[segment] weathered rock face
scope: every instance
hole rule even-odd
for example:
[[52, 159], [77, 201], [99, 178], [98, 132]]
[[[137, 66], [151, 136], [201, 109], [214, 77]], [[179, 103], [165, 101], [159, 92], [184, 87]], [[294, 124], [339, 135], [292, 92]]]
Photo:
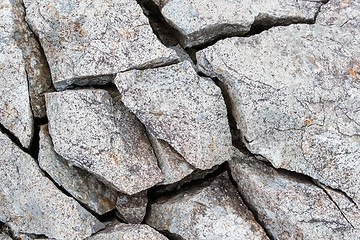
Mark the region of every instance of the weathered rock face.
[[22, 47], [16, 39], [22, 31], [23, 24], [21, 17], [22, 13], [15, 1], [5, 0], [0, 2], [0, 88], [0, 123], [8, 130], [17, 137], [24, 147], [29, 147], [32, 139], [33, 131], [33, 121], [29, 98], [27, 77], [25, 65], [26, 65], [22, 51]]
[[203, 169], [208, 169], [227, 160], [231, 157], [231, 136], [228, 124], [226, 109], [224, 101], [220, 90], [210, 79], [199, 77], [194, 70], [188, 60], [181, 63], [161, 68], [142, 70], [134, 70], [119, 74], [115, 79], [115, 83], [121, 94], [124, 103], [139, 119], [146, 127], [155, 138], [166, 141], [180, 154], [184, 157], [187, 162], [196, 168]]
[[230, 0], [211, 0], [206, 2], [199, 0], [171, 0], [165, 1], [153, 0], [161, 9], [161, 11], [167, 22], [181, 33], [181, 41], [183, 46], [190, 47], [206, 43], [224, 36], [239, 35], [244, 35], [249, 32], [253, 25], [273, 26], [274, 25], [287, 25], [293, 23], [310, 22], [314, 21], [315, 17], [324, 1], [322, 0], [309, 1], [305, 0], [277, 0], [273, 1], [255, 0], [236, 1]]
[[10, 238], [7, 234], [3, 233], [0, 233], [0, 240], [12, 240], [12, 238]]
[[44, 95], [45, 92], [53, 90], [49, 66], [43, 53], [42, 52], [41, 47], [34, 34], [30, 29], [25, 21], [25, 12], [22, 0], [13, 0], [15, 1], [10, 1], [12, 6], [12, 12], [14, 15], [15, 33], [13, 37], [19, 49], [22, 51], [29, 88], [30, 101], [32, 110], [34, 117], [42, 118], [46, 115]]
[[146, 209], [148, 201], [147, 195], [147, 191], [144, 191], [134, 195], [130, 195], [120, 194], [117, 199], [116, 204], [116, 208], [118, 211], [118, 216], [124, 221], [128, 223], [134, 223], [132, 224], [144, 222], [143, 221], [146, 213]]
[[268, 239], [261, 226], [256, 223], [251, 213], [244, 204], [238, 193], [231, 183], [226, 173], [225, 174], [187, 190], [183, 190], [173, 197], [161, 199], [150, 205], [150, 209], [145, 222], [159, 231], [166, 231], [179, 236], [184, 239], [200, 240], [201, 239], [207, 240], [224, 239]]
[[148, 136], [158, 160], [158, 164], [161, 170], [165, 176], [165, 180], [160, 184], [171, 184], [175, 183], [179, 181], [193, 172], [196, 169], [193, 167], [178, 153], [166, 142], [158, 139], [152, 136], [153, 135], [148, 131]]
[[63, 239], [82, 239], [94, 233], [103, 227], [99, 221], [82, 207], [73, 199], [66, 196], [56, 188], [50, 180], [44, 177], [34, 160], [30, 156], [23, 152], [14, 144], [4, 134], [0, 133], [0, 150], [1, 154], [0, 171], [1, 180], [0, 183], [0, 221], [5, 223], [16, 233], [24, 233], [43, 234], [50, 238]]
[[[26, 18], [32, 28], [39, 37], [50, 65], [54, 86], [60, 90], [72, 84], [82, 85], [87, 84], [102, 84], [108, 82], [113, 77], [108, 75], [134, 68], [143, 68], [160, 65], [175, 61], [178, 57], [174, 51], [163, 46], [153, 33], [148, 21], [139, 5], [133, 0], [118, 1], [110, 0], [103, 1], [79, 0], [74, 1], [70, 0], [61, 1], [53, 0], [42, 1], [38, 0], [24, 0], [27, 14]], [[100, 78], [95, 76], [105, 76]]]
[[334, 0], [330, 0], [326, 5], [322, 6], [321, 10], [318, 15], [316, 19], [316, 24], [330, 26], [337, 26], [342, 28], [347, 27], [355, 28], [359, 26], [360, 22], [359, 14], [360, 10], [360, 1], [352, 1]]
[[359, 233], [359, 229], [354, 229], [327, 195], [324, 191], [306, 178], [278, 170], [278, 171], [262, 162], [253, 158], [245, 157], [244, 155], [238, 154], [230, 163], [230, 167], [232, 175], [238, 186], [238, 189], [244, 199], [248, 204], [257, 213], [257, 218], [272, 236], [275, 239], [358, 239]]
[[101, 215], [114, 209], [117, 197], [117, 192], [109, 188], [101, 182], [94, 176], [83, 170], [75, 167], [55, 152], [50, 135], [49, 134], [47, 124], [40, 127], [40, 147], [38, 159], [40, 167], [49, 174], [54, 181], [65, 189], [75, 198], [86, 205], [92, 210], [98, 214]]
[[143, 224], [129, 224], [117, 223], [106, 229], [87, 239], [90, 240], [116, 239], [121, 240], [167, 240], [167, 238], [148, 226]]
[[84, 169], [98, 176], [103, 181], [111, 185], [121, 192], [132, 195], [148, 188], [163, 180], [161, 172], [157, 165], [157, 161], [149, 142], [142, 124], [124, 107], [119, 98], [112, 99], [106, 90], [69, 90], [62, 92], [46, 94], [47, 111], [49, 120], [49, 129], [53, 142], [55, 151], [67, 160]]
[[360, 30], [349, 25], [343, 27], [314, 25], [294, 25], [286, 27], [278, 27], [249, 38], [235, 38], [223, 40], [197, 54], [200, 69], [207, 74], [220, 79], [225, 85], [233, 103], [233, 114], [242, 133], [244, 142], [252, 153], [266, 158], [277, 168], [283, 168], [302, 173], [317, 179], [324, 184], [344, 191], [358, 203], [360, 203], [360, 154], [358, 150], [360, 146], [360, 77], [358, 73], [360, 68], [360, 38], [353, 36], [359, 36]]

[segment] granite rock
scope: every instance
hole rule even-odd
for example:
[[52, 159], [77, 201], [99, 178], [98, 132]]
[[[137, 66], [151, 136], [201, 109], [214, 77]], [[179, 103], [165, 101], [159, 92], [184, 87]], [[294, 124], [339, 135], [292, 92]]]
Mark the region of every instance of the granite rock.
[[223, 82], [233, 105], [232, 111], [237, 123], [237, 127], [241, 130], [244, 143], [251, 152], [270, 161], [275, 168], [283, 168], [308, 175], [326, 185], [344, 191], [359, 204], [360, 200], [360, 129], [360, 50], [358, 46], [360, 42], [360, 28], [345, 26], [341, 28], [335, 25], [294, 25], [286, 27], [277, 27], [248, 38], [233, 38], [221, 41], [197, 54], [198, 64], [201, 71]]
[[97, 1], [85, 0], [24, 0], [26, 8], [26, 19], [39, 38], [48, 60], [55, 88], [61, 91], [71, 85], [86, 85], [93, 84], [97, 85], [109, 82], [112, 78], [112, 74], [136, 68], [146, 68], [170, 63], [178, 59], [175, 51], [162, 45], [153, 32], [140, 6], [133, 0], [116, 1], [112, 0]]
[[182, 239], [200, 240], [233, 239], [268, 239], [264, 231], [261, 227], [255, 220], [251, 212], [247, 209], [240, 196], [229, 180], [227, 173], [223, 173], [222, 175], [198, 185], [188, 189], [184, 189], [172, 197], [166, 197], [159, 199], [155, 202], [150, 204], [149, 212], [145, 220], [147, 224], [160, 231], [167, 231], [171, 234], [178, 236]]
[[252, 157], [248, 157], [238, 153], [230, 163], [231, 172], [240, 193], [244, 200], [257, 216], [257, 219], [272, 237], [274, 239], [345, 239], [358, 239], [359, 233], [359, 229], [354, 229], [343, 215], [336, 205], [320, 187], [318, 187], [305, 176], [282, 170], [276, 170], [272, 167]]
[[49, 121], [49, 130], [54, 146], [54, 150], [60, 155], [77, 166], [96, 175], [103, 182], [113, 187], [120, 192], [131, 195], [147, 189], [164, 179], [160, 170], [157, 166], [157, 160], [152, 149], [143, 126], [132, 113], [127, 110], [118, 97], [112, 98], [106, 90], [98, 89], [96, 90], [86, 89], [84, 90], [68, 90], [61, 92], [45, 94]]
[[102, 228], [103, 224], [100, 222], [73, 199], [65, 195], [59, 190], [55, 186], [50, 180], [45, 177], [37, 165], [34, 159], [20, 149], [4, 134], [0, 133], [0, 151], [1, 155], [0, 170], [0, 221], [6, 224], [15, 233], [28, 233], [41, 235], [45, 235], [50, 238], [63, 239], [82, 239], [89, 236]]
[[160, 184], [163, 185], [172, 184], [177, 182], [181, 180], [193, 172], [196, 169], [193, 167], [178, 153], [166, 142], [153, 137], [151, 133], [147, 131], [149, 139], [151, 143], [158, 161], [159, 167], [164, 174], [165, 180]]
[[331, 0], [329, 0], [328, 3], [323, 6], [316, 19], [316, 24], [327, 26], [337, 26], [342, 28], [346, 27], [355, 28], [355, 27], [359, 28], [360, 22], [359, 13], [360, 15], [360, 2], [358, 1]]
[[116, 208], [118, 211], [118, 217], [119, 217], [124, 221], [128, 223], [134, 224], [138, 224], [142, 222], [145, 216], [148, 202], [147, 191], [143, 191], [134, 195], [130, 195], [120, 194], [119, 195], [116, 202]]
[[4, 233], [0, 233], [0, 240], [12, 240], [12, 238], [6, 234]]
[[23, 24], [21, 17], [20, 17], [22, 13], [16, 1], [5, 0], [0, 2], [0, 97], [0, 121], [1, 125], [11, 132], [14, 136], [18, 138], [23, 147], [28, 148], [31, 144], [33, 133], [33, 121], [29, 97], [27, 76], [26, 69], [26, 64], [24, 58], [20, 41], [15, 40], [20, 37], [19, 33]]
[[181, 63], [159, 68], [143, 70], [134, 70], [118, 74], [114, 81], [121, 94], [122, 101], [138, 118], [155, 138], [162, 140], [170, 144], [173, 149], [183, 156], [186, 161], [194, 167], [200, 169], [208, 169], [223, 162], [228, 160], [231, 156], [231, 136], [227, 118], [226, 106], [220, 90], [211, 79], [205, 78], [198, 76], [189, 61], [185, 61]]
[[116, 223], [102, 231], [86, 239], [89, 240], [101, 240], [105, 239], [130, 240], [167, 240], [167, 238], [156, 231], [150, 227], [144, 224], [130, 224]]
[[180, 40], [183, 46], [188, 47], [192, 47], [206, 43], [220, 38], [225, 36], [238, 35], [244, 35], [250, 31], [252, 27], [260, 25], [266, 27], [270, 27], [276, 25], [287, 25], [293, 23], [306, 23], [313, 22], [318, 12], [324, 1], [320, 0], [311, 1], [305, 0], [276, 0], [271, 2], [263, 0], [210, 0], [205, 2], [200, 0], [169, 0], [165, 1], [159, 0], [153, 0], [161, 9], [161, 13], [170, 25], [180, 32], [181, 36]]
[[58, 185], [62, 187], [76, 199], [84, 204], [93, 211], [100, 215], [102, 215], [116, 208], [115, 207], [117, 196], [117, 192], [109, 188], [101, 182], [93, 175], [79, 168], [75, 167], [69, 162], [56, 153], [49, 134], [47, 125], [42, 125], [40, 128], [40, 143], [38, 159], [40, 168], [49, 174], [49, 175]]

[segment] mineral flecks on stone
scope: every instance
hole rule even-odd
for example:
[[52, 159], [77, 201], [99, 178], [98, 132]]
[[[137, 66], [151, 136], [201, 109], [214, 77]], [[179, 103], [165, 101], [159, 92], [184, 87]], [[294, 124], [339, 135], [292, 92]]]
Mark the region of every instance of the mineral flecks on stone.
[[234, 38], [223, 40], [197, 54], [199, 68], [206, 74], [217, 78], [224, 83], [231, 98], [233, 107], [233, 114], [243, 135], [243, 141], [252, 153], [266, 158], [277, 168], [283, 168], [310, 176], [335, 189], [341, 189], [360, 204], [360, 101], [360, 37], [360, 29], [349, 25], [341, 27], [334, 25], [327, 26], [319, 25], [293, 25], [286, 27], [277, 27], [248, 38]]
[[306, 23], [313, 22], [318, 12], [320, 7], [325, 1], [321, 0], [310, 1], [306, 0], [275, 0], [271, 1], [257, 0], [245, 0], [241, 1], [227, 0], [209, 0], [205, 2], [201, 0], [170, 0], [166, 1], [158, 0], [153, 0], [161, 9], [161, 13], [169, 24], [181, 33], [180, 41], [184, 47], [191, 47], [212, 41], [224, 36], [239, 35], [244, 35], [250, 31], [253, 25], [261, 25], [266, 27], [270, 27], [274, 25], [287, 25], [293, 23]]
[[331, 0], [325, 5], [321, 9], [316, 19], [316, 24], [324, 25], [331, 26], [329, 25], [337, 26], [342, 28], [347, 27], [355, 28], [360, 26], [360, 16], [359, 18], [360, 10], [360, 2], [358, 1]]
[[25, 23], [21, 21], [22, 12], [16, 1], [5, 0], [0, 2], [0, 123], [8, 130], [18, 138], [23, 147], [28, 148], [31, 142], [33, 133], [33, 121], [29, 98], [27, 74], [26, 71], [26, 64], [24, 58], [20, 41], [16, 41], [17, 38], [21, 38], [21, 34]]
[[167, 240], [167, 238], [150, 227], [144, 224], [132, 224], [114, 223], [113, 225], [98, 233], [86, 239], [88, 240], [102, 240], [106, 239], [127, 240]]
[[6, 234], [4, 233], [0, 233], [0, 240], [12, 240], [12, 238]]
[[144, 191], [137, 194], [131, 195], [119, 194], [119, 195], [116, 202], [116, 208], [118, 211], [118, 217], [125, 221], [125, 222], [134, 224], [143, 222], [144, 217], [145, 217], [147, 205], [148, 204], [147, 191]]
[[150, 205], [149, 211], [145, 221], [151, 226], [160, 231], [167, 231], [171, 234], [174, 234], [184, 239], [201, 240], [210, 240], [220, 239], [224, 240], [243, 239], [268, 239], [264, 231], [259, 224], [255, 221], [253, 216], [247, 208], [236, 190], [232, 185], [227, 174], [227, 172], [213, 179], [209, 180], [197, 186], [194, 186], [190, 189], [185, 189], [173, 196], [160, 199]]
[[153, 135], [148, 131], [148, 136], [154, 150], [156, 156], [158, 160], [159, 167], [165, 176], [165, 180], [161, 184], [163, 185], [176, 183], [193, 172], [195, 168], [193, 167], [178, 153], [166, 142], [158, 139], [152, 136]]
[[204, 169], [208, 169], [223, 162], [228, 160], [231, 156], [231, 136], [227, 118], [226, 106], [220, 90], [211, 79], [205, 78], [198, 76], [188, 60], [180, 63], [160, 68], [143, 70], [134, 70], [118, 74], [114, 81], [121, 94], [122, 101], [138, 118], [155, 138], [162, 140], [170, 144], [177, 152], [183, 156], [185, 160], [195, 168]]
[[47, 172], [58, 185], [62, 187], [74, 197], [95, 212], [100, 215], [115, 209], [115, 205], [117, 197], [117, 192], [109, 188], [101, 182], [94, 176], [83, 170], [75, 167], [70, 163], [55, 152], [50, 135], [49, 134], [47, 124], [40, 127], [40, 146], [38, 159], [40, 168]]
[[271, 236], [276, 239], [358, 239], [360, 233], [359, 229], [354, 229], [334, 203], [322, 189], [318, 187], [307, 178], [279, 170], [278, 171], [262, 162], [253, 158], [245, 156], [239, 153], [230, 163], [230, 167], [232, 175], [244, 200], [257, 216], [258, 220]]
[[118, 1], [114, 0], [95, 1], [87, 0], [24, 0], [26, 8], [26, 18], [32, 28], [38, 36], [43, 47], [49, 63], [54, 85], [59, 91], [72, 84], [82, 85], [91, 84], [104, 84], [112, 79], [112, 74], [134, 68], [143, 68], [161, 65], [176, 61], [178, 58], [175, 51], [162, 45], [153, 32], [140, 6], [133, 0]]
[[94, 90], [88, 90], [69, 90], [61, 92], [46, 94], [47, 111], [49, 120], [49, 130], [54, 146], [55, 151], [60, 155], [75, 165], [88, 171], [96, 175], [105, 183], [109, 184], [121, 192], [131, 195], [147, 189], [164, 179], [160, 170], [157, 166], [157, 160], [155, 156], [145, 132], [143, 125], [139, 122], [133, 114], [129, 112], [121, 102], [119, 97], [112, 99], [108, 92], [100, 89]]
[[0, 174], [1, 178], [0, 185], [0, 221], [6, 223], [14, 233], [30, 233], [39, 235], [43, 234], [50, 238], [63, 239], [82, 239], [91, 235], [102, 228], [103, 224], [101, 223], [72, 198], [68, 197], [55, 187], [53, 183], [44, 176], [34, 160], [27, 154], [23, 152], [4, 134], [0, 133]]

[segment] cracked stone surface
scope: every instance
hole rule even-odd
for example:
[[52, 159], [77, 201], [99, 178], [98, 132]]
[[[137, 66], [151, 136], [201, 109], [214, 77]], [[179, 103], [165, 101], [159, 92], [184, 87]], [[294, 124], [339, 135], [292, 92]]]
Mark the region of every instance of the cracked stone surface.
[[[70, 85], [103, 84], [111, 80], [111, 74], [135, 68], [143, 68], [161, 65], [176, 61], [178, 58], [174, 50], [164, 47], [153, 33], [148, 21], [139, 5], [133, 0], [116, 1], [112, 0], [97, 1], [87, 0], [24, 0], [26, 8], [26, 18], [31, 27], [39, 37], [49, 63], [54, 85], [59, 91]], [[105, 76], [100, 78], [96, 76]]]
[[44, 176], [34, 160], [27, 154], [23, 152], [5, 135], [0, 132], [0, 154], [1, 152], [0, 173], [1, 178], [0, 185], [0, 221], [5, 223], [16, 233], [24, 233], [43, 234], [50, 238], [63, 239], [82, 239], [89, 236], [102, 228], [103, 224], [101, 223], [72, 198], [68, 197], [58, 190], [51, 181]]
[[196, 169], [192, 166], [178, 153], [166, 142], [158, 139], [152, 136], [152, 135], [148, 130], [148, 136], [153, 148], [157, 158], [159, 167], [165, 176], [165, 180], [160, 183], [164, 185], [168, 184], [172, 184], [177, 182], [181, 180], [185, 177], [192, 173]]
[[144, 224], [129, 224], [117, 223], [106, 229], [87, 239], [90, 240], [116, 239], [121, 240], [167, 240], [167, 238], [150, 227]]
[[238, 152], [230, 163], [231, 173], [237, 185], [241, 195], [248, 204], [256, 213], [258, 219], [274, 239], [358, 239], [359, 233], [359, 229], [354, 229], [342, 214], [335, 204], [322, 189], [318, 187], [307, 178], [272, 168], [264, 163], [251, 157], [248, 157]]
[[171, 145], [176, 151], [184, 157], [186, 161], [194, 167], [200, 169], [208, 169], [223, 162], [228, 160], [231, 156], [231, 136], [228, 124], [226, 108], [220, 89], [209, 79], [198, 76], [189, 61], [185, 61], [180, 63], [169, 66], [154, 69], [142, 70], [134, 70], [118, 74], [114, 81], [121, 94], [121, 98], [123, 102], [138, 118], [155, 138], [165, 141]]
[[63, 188], [79, 201], [84, 204], [93, 211], [100, 215], [115, 209], [115, 207], [117, 196], [117, 192], [109, 188], [101, 182], [94, 176], [83, 170], [75, 167], [70, 163], [55, 152], [50, 135], [49, 134], [47, 125], [40, 126], [40, 147], [38, 159], [40, 168], [47, 172], [56, 183]]
[[25, 58], [22, 51], [25, 44], [15, 39], [22, 37], [27, 32], [23, 33], [24, 23], [22, 20], [22, 12], [17, 1], [4, 0], [0, 2], [0, 97], [0, 123], [8, 130], [18, 138], [23, 147], [28, 148], [31, 143], [33, 132], [33, 120], [29, 97]]
[[299, 23], [312, 22], [318, 12], [324, 1], [320, 0], [311, 1], [305, 0], [276, 0], [272, 1], [256, 0], [209, 0], [205, 2], [201, 0], [153, 0], [161, 9], [161, 13], [169, 24], [180, 32], [181, 36], [180, 40], [183, 46], [190, 47], [203, 44], [220, 38], [224, 36], [239, 35], [244, 35], [250, 31], [253, 25], [273, 26], [274, 25], [287, 25], [293, 23]]
[[61, 92], [46, 94], [47, 111], [49, 120], [49, 131], [53, 141], [55, 151], [67, 160], [72, 162], [77, 166], [86, 170], [96, 175], [104, 182], [112, 186], [121, 192], [131, 195], [147, 189], [164, 179], [160, 170], [157, 166], [157, 161], [145, 132], [143, 125], [127, 110], [118, 97], [113, 99], [107, 91], [99, 89], [87, 89], [85, 90], [68, 90]]
[[[221, 41], [214, 45], [201, 51], [197, 55], [199, 68], [206, 74], [217, 78], [224, 83], [231, 98], [233, 107], [233, 114], [242, 133], [244, 143], [252, 153], [267, 159], [277, 168], [283, 168], [310, 176], [335, 189], [340, 189], [347, 193], [355, 202], [360, 203], [360, 100], [360, 50], [358, 46], [360, 42], [360, 29], [349, 23], [341, 28], [333, 25], [293, 25], [286, 27], [277, 27], [248, 38], [232, 38]], [[360, 12], [360, 8], [351, 11]]]
[[116, 204], [116, 208], [118, 211], [118, 216], [125, 222], [134, 224], [143, 222], [144, 216], [145, 218], [147, 203], [148, 205], [147, 191], [144, 191], [134, 195], [130, 195], [120, 194], [117, 199]]
[[160, 231], [167, 231], [184, 239], [200, 240], [231, 239], [268, 239], [264, 231], [259, 224], [255, 221], [253, 216], [247, 208], [236, 190], [232, 185], [227, 174], [227, 172], [216, 178], [202, 183], [189, 189], [184, 189], [172, 197], [165, 197], [156, 201], [155, 203], [150, 204], [150, 209], [145, 221], [151, 226]]

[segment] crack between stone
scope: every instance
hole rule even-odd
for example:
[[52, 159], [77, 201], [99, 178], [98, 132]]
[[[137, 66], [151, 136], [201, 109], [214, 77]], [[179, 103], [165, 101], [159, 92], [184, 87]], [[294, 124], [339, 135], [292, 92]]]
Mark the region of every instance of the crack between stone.
[[355, 228], [352, 223], [348, 219], [339, 206], [333, 199], [329, 193], [319, 184], [318, 184], [316, 180], [313, 180], [314, 185], [321, 189], [328, 197], [335, 205], [341, 214], [344, 218], [350, 225], [354, 230]]

